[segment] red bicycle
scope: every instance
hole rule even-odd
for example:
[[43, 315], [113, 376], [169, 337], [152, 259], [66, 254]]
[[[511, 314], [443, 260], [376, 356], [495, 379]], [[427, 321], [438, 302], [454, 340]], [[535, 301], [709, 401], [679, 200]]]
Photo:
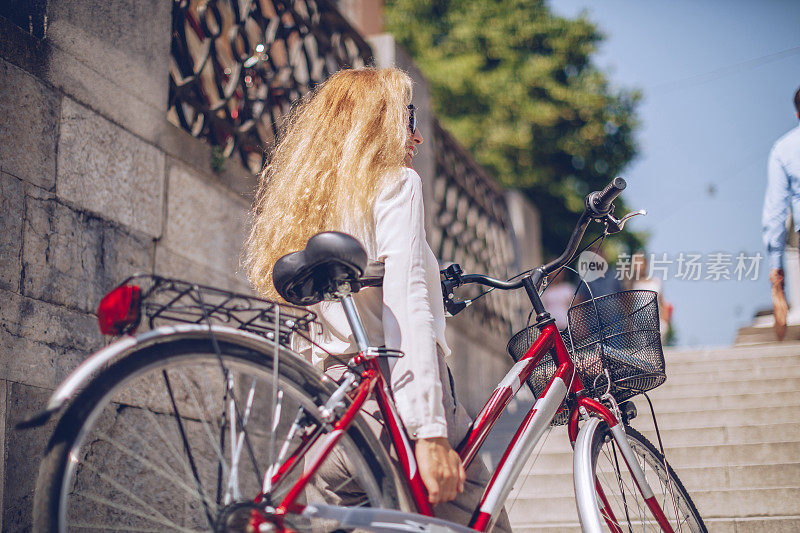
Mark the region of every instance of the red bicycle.
[[[508, 348], [516, 362], [496, 388], [457, 449], [466, 467], [474, 459], [496, 420], [526, 381], [537, 397], [499, 462], [468, 525], [434, 518], [409, 439], [401, 423], [379, 365], [380, 357], [401, 357], [402, 353], [369, 345], [351, 295], [378, 278], [365, 278], [366, 254], [353, 238], [339, 233], [319, 234], [302, 250], [279, 261], [274, 274], [276, 286], [287, 301], [306, 305], [326, 298], [342, 302], [360, 349], [339, 383], [325, 376], [288, 348], [293, 335], [307, 335], [315, 325], [313, 312], [190, 283], [150, 276], [131, 278], [106, 295], [97, 313], [104, 333], [122, 336], [90, 357], [55, 391], [45, 410], [19, 427], [37, 426], [60, 414], [40, 470], [34, 505], [34, 526], [36, 531], [336, 531], [340, 530], [461, 532], [490, 530], [526, 460], [549, 425], [566, 422], [574, 449], [574, 482], [578, 513], [583, 531], [706, 531], [704, 523], [680, 481], [655, 447], [626, 423], [636, 414], [628, 398], [661, 384], [665, 378], [655, 293], [632, 291], [592, 299], [569, 309], [570, 333], [563, 338], [538, 296], [545, 280], [571, 261], [591, 220], [603, 223], [607, 234], [619, 232], [632, 213], [620, 220], [613, 217], [613, 201], [626, 185], [619, 177], [602, 191], [592, 193], [563, 254], [553, 262], [506, 281], [461, 272], [456, 264], [444, 271], [443, 285], [447, 309], [454, 315], [467, 305], [454, 299], [453, 289], [470, 283], [506, 290], [525, 289], [537, 321], [513, 337]], [[329, 456], [344, 453], [352, 467], [332, 493], [345, 495], [349, 505], [311, 498], [309, 488]], [[371, 432], [360, 412], [366, 399], [376, 398], [395, 457]], [[133, 335], [142, 320], [148, 322], [151, 330]]]

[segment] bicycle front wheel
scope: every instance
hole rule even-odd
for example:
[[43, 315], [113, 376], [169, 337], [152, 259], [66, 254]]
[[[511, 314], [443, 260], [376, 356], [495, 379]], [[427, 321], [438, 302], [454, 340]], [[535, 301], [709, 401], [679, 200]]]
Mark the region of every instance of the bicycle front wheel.
[[[254, 518], [265, 505], [277, 506], [303, 470], [303, 460], [281, 483], [271, 486], [272, 473], [316, 432], [326, 431], [317, 407], [329, 397], [334, 385], [297, 360], [294, 354], [282, 348], [276, 373], [273, 354], [223, 339], [214, 345], [208, 337], [179, 339], [131, 352], [99, 373], [72, 402], [58, 424], [41, 467], [34, 504], [34, 528], [39, 531], [252, 531], [260, 518]], [[401, 508], [392, 470], [373, 448], [374, 443], [357, 422], [342, 438], [329, 458], [347, 458], [347, 473], [337, 472], [337, 486], [313, 492], [337, 498], [324, 503]], [[288, 515], [285, 524], [299, 531], [329, 530], [326, 524], [315, 524], [298, 515]], [[307, 491], [298, 503], [313, 502]], [[341, 470], [338, 465], [326, 470]]]
[[[593, 468], [601, 514], [606, 529], [616, 533], [632, 531], [664, 531], [650, 511], [606, 423], [598, 424], [592, 440]], [[675, 531], [698, 533], [707, 532], [705, 525], [689, 495], [673, 470], [652, 443], [630, 426], [625, 426], [626, 435], [635, 457], [671, 527]]]

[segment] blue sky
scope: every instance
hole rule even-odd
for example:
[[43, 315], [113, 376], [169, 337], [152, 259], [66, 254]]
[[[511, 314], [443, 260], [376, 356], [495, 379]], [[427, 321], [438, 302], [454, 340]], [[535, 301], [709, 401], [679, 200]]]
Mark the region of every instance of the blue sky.
[[[634, 219], [630, 226], [651, 232], [648, 251], [674, 260], [680, 252], [703, 254], [705, 264], [710, 253], [765, 255], [760, 234], [760, 215], [766, 181], [766, 160], [773, 141], [798, 124], [791, 99], [800, 84], [800, 0], [652, 1], [615, 0], [550, 0], [555, 13], [572, 17], [584, 12], [607, 37], [594, 62], [608, 73], [613, 85], [640, 88], [644, 97], [639, 109], [641, 125], [636, 136], [640, 155], [621, 174], [629, 181], [625, 196], [630, 207], [648, 209], [648, 217]], [[739, 326], [749, 323], [755, 310], [770, 306], [766, 264], [762, 260], [758, 281], [686, 281], [673, 278], [675, 263], [665, 284], [665, 295], [675, 306], [674, 320], [680, 345], [730, 345]]]

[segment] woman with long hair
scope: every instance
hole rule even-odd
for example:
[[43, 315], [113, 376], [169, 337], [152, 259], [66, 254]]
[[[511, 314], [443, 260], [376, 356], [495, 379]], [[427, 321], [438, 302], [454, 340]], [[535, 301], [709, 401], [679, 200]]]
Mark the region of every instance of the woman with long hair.
[[[444, 335], [445, 321], [438, 263], [425, 238], [421, 177], [411, 168], [416, 146], [424, 142], [414, 120], [411, 78], [399, 69], [364, 68], [337, 72], [300, 102], [290, 114], [284, 131], [261, 175], [254, 210], [254, 223], [246, 245], [245, 262], [249, 278], [260, 294], [273, 299], [279, 299], [272, 282], [272, 268], [279, 257], [304, 248], [310, 237], [324, 231], [340, 231], [353, 235], [362, 243], [371, 261], [384, 263], [384, 286], [365, 288], [353, 298], [371, 343], [404, 351], [406, 357], [390, 360], [388, 378], [400, 417], [413, 440], [420, 473], [437, 516], [465, 524], [479, 499], [481, 485], [487, 481], [486, 468], [475, 460], [466, 474], [454, 447], [466, 434], [470, 421], [463, 407], [457, 402], [444, 358], [450, 354]], [[336, 378], [345, 370], [326, 358], [328, 352], [341, 355], [359, 352], [340, 303], [324, 301], [312, 307], [324, 328], [314, 343], [303, 348], [314, 364]], [[505, 515], [498, 522], [500, 529], [508, 529]], [[337, 486], [331, 478], [327, 486]]]

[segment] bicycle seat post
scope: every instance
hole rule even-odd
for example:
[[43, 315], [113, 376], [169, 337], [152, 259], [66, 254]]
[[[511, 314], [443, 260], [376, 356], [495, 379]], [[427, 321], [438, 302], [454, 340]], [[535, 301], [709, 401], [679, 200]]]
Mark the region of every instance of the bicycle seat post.
[[348, 321], [359, 349], [363, 353], [365, 354], [370, 345], [364, 328], [358, 312], [352, 298], [352, 294], [348, 294], [341, 297], [341, 301]]

